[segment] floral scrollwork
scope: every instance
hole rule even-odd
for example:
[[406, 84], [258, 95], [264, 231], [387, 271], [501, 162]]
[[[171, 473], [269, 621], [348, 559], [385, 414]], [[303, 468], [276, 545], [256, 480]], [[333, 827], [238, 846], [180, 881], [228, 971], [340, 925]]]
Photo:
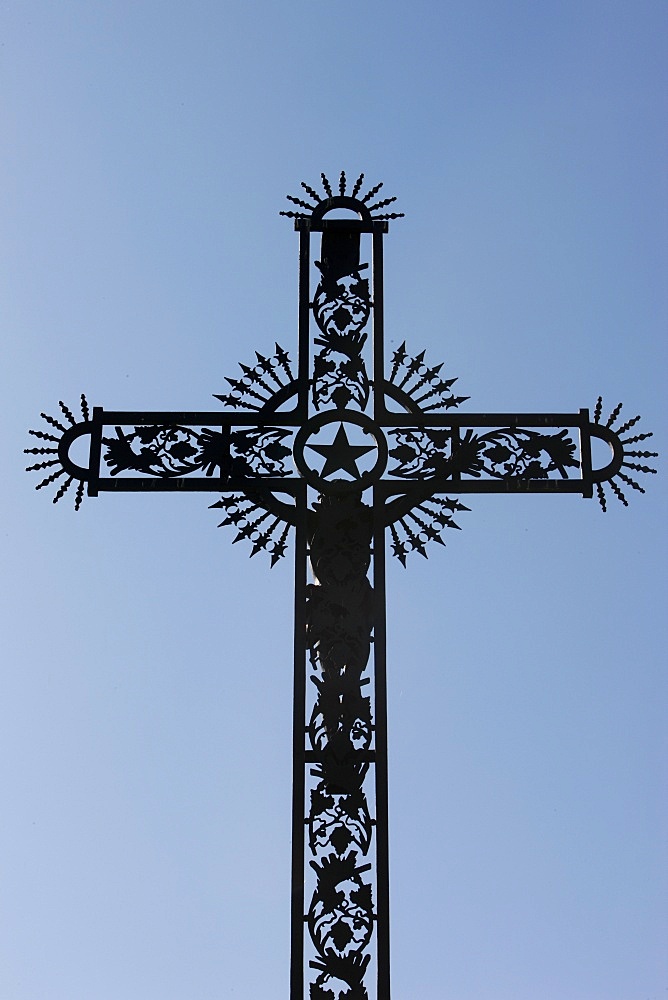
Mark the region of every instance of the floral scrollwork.
[[458, 439], [452, 429], [403, 429], [390, 432], [397, 444], [388, 454], [397, 464], [389, 470], [391, 475], [408, 478], [423, 476], [450, 476], [457, 473], [478, 478], [485, 475], [498, 479], [520, 479], [527, 480], [546, 479], [557, 472], [564, 479], [568, 478], [567, 468], [580, 466], [575, 456], [576, 444], [569, 436], [566, 429], [550, 434], [519, 428], [504, 428], [477, 435], [469, 429]]
[[162, 478], [178, 477], [201, 471], [210, 477], [216, 475], [223, 478], [271, 476], [282, 477], [290, 475], [284, 464], [291, 451], [281, 442], [291, 432], [277, 428], [253, 428], [228, 434], [204, 428], [200, 430], [178, 425], [143, 425], [134, 427], [131, 433], [127, 433], [120, 427], [116, 427], [116, 437], [102, 439], [106, 447], [105, 460], [113, 477], [127, 471]]

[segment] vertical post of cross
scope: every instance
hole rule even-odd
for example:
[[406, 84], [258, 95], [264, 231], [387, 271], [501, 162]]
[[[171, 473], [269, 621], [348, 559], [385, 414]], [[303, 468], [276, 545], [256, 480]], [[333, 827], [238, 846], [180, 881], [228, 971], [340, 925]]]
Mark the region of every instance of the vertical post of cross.
[[[307, 994], [312, 998], [349, 995], [365, 999], [372, 968], [376, 976], [375, 1000], [390, 1000], [387, 745], [385, 662], [385, 584], [383, 499], [369, 506], [362, 500], [366, 484], [355, 463], [371, 446], [351, 446], [343, 426], [368, 434], [368, 407], [378, 416], [383, 411], [383, 311], [382, 240], [388, 229], [388, 218], [373, 218], [368, 206], [377, 190], [359, 199], [361, 177], [350, 195], [346, 195], [343, 175], [336, 195], [324, 177], [325, 199], [303, 185], [315, 202], [309, 214], [293, 213], [299, 238], [299, 390], [301, 453], [310, 448], [325, 457], [330, 473], [317, 474], [299, 459], [297, 464], [311, 486], [313, 503], [306, 506], [306, 549], [297, 544], [295, 571], [296, 615], [295, 635], [292, 894], [291, 1000], [304, 1000], [304, 974], [307, 964], [316, 974]], [[334, 444], [317, 443], [320, 430], [339, 425]], [[310, 233], [321, 234], [320, 260], [312, 260]], [[308, 556], [314, 584], [304, 584], [303, 553]], [[371, 268], [360, 258], [362, 239], [368, 240], [363, 253], [371, 253]], [[310, 655], [311, 683], [306, 684], [306, 649]], [[371, 316], [373, 331], [370, 339], [365, 329]], [[305, 620], [300, 602], [302, 593], [306, 603]], [[306, 930], [310, 957], [305, 954]], [[313, 274], [317, 287], [311, 292]]]

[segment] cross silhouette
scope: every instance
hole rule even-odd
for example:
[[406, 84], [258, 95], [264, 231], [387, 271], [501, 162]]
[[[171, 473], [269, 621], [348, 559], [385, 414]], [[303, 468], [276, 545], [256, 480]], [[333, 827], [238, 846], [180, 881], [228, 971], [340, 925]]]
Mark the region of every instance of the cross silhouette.
[[[643, 460], [657, 455], [634, 447], [652, 435], [634, 430], [640, 417], [620, 422], [621, 403], [604, 423], [600, 396], [591, 419], [587, 408], [574, 413], [463, 413], [450, 376], [402, 343], [385, 366], [383, 330], [383, 239], [397, 213], [385, 211], [396, 198], [378, 198], [381, 183], [362, 195], [364, 174], [350, 190], [342, 172], [336, 194], [326, 175], [321, 175], [323, 194], [303, 182], [304, 197], [288, 197], [297, 209], [286, 212], [299, 235], [299, 301], [297, 362], [278, 343], [271, 357], [259, 354], [218, 398], [226, 410], [161, 412], [91, 410], [82, 394], [80, 419], [61, 401], [62, 417], [41, 414], [49, 429], [29, 432], [43, 443], [25, 452], [42, 457], [28, 471], [50, 470], [36, 489], [57, 483], [56, 503], [76, 481], [75, 508], [79, 509], [85, 493], [181, 490], [220, 494], [212, 506], [225, 512], [222, 523], [251, 544], [251, 556], [265, 551], [273, 565], [284, 556], [293, 535], [295, 573], [291, 952], [290, 999], [315, 1000], [390, 1000], [385, 611], [385, 540], [389, 531], [392, 554], [405, 566], [411, 553], [426, 556], [429, 543], [443, 544], [444, 529], [459, 527], [453, 518], [468, 509], [458, 497], [475, 493], [576, 493], [608, 503], [604, 484], [626, 506], [622, 485], [645, 492], [633, 473], [655, 473]], [[597, 438], [609, 446], [608, 462], [601, 468], [592, 462], [592, 441]], [[72, 446], [83, 437], [89, 446], [86, 466], [73, 460]], [[311, 234], [320, 234], [320, 260], [313, 260]]]

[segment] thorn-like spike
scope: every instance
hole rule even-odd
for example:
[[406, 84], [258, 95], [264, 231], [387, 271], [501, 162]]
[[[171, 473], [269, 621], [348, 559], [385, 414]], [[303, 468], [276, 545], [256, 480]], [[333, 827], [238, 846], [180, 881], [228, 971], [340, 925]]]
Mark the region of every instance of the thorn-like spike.
[[610, 415], [606, 424], [606, 428], [611, 428], [615, 422], [620, 413], [622, 409], [622, 403], [619, 403], [613, 410]]
[[65, 474], [65, 470], [61, 468], [59, 471], [52, 474], [46, 478], [36, 485], [35, 489], [39, 490], [48, 485], [54, 482], [61, 476]]
[[648, 438], [653, 437], [653, 432], [646, 432], [641, 434], [633, 436], [629, 438], [621, 439], [621, 442], [623, 445], [637, 443]]
[[599, 396], [595, 407], [594, 414], [594, 422], [599, 425], [602, 412], [602, 396]]
[[657, 474], [657, 470], [651, 467], [631, 462], [623, 461], [622, 465], [635, 471], [639, 471], [644, 473]]
[[596, 484], [597, 497], [600, 505], [604, 514], [607, 510], [607, 507], [605, 493], [601, 483]]
[[625, 496], [622, 491], [613, 479], [610, 481], [610, 485], [618, 500], [626, 507], [628, 507], [628, 502]]
[[81, 506], [83, 500], [84, 490], [84, 481], [80, 479], [77, 489], [75, 499], [75, 511], [78, 512]]
[[59, 405], [61, 410], [72, 427], [75, 423], [76, 422], [73, 415], [71, 411], [65, 404], [62, 400], [59, 400]]
[[339, 190], [340, 196], [344, 196], [346, 188], [346, 176], [344, 171], [342, 170], [340, 175], [339, 182]]
[[375, 203], [369, 206], [369, 211], [372, 211], [383, 208], [388, 206], [397, 200], [396, 196], [391, 197]]
[[57, 443], [60, 441], [60, 438], [48, 433], [37, 430], [30, 429], [28, 432], [31, 435], [40, 439], [45, 440], [51, 441]]
[[69, 477], [60, 487], [57, 492], [52, 501], [55, 505], [65, 494], [73, 482], [73, 478]]
[[623, 481], [634, 489], [644, 494], [646, 492], [644, 488], [631, 477], [625, 474], [620, 471], [616, 474]]
[[85, 396], [82, 392], [80, 401], [81, 403], [81, 411], [85, 422], [89, 422], [90, 418], [89, 407]]
[[620, 435], [631, 429], [641, 418], [640, 415], [638, 415], [631, 419], [626, 422], [618, 429], [617, 434]]
[[310, 204], [300, 199], [290, 195], [287, 195], [287, 200], [296, 205], [307, 210], [312, 211], [317, 207]]
[[52, 417], [41, 411], [40, 415], [46, 422], [55, 428], [63, 433], [66, 431], [66, 428], [59, 422]]
[[329, 181], [325, 174], [321, 172], [321, 179], [323, 187], [328, 197], [331, 198], [333, 197], [332, 189]]
[[25, 468], [25, 471], [35, 471], [56, 465], [60, 464], [60, 458], [56, 458], [51, 460], [41, 462]]
[[383, 186], [383, 182], [380, 182], [365, 195], [361, 200], [363, 204], [366, 204], [373, 199], [378, 192]]
[[306, 192], [316, 203], [319, 202], [320, 198], [316, 191], [306, 183], [302, 181], [300, 182], [301, 186]]
[[361, 188], [364, 178], [364, 173], [361, 173], [355, 183], [352, 193], [352, 197], [356, 198]]

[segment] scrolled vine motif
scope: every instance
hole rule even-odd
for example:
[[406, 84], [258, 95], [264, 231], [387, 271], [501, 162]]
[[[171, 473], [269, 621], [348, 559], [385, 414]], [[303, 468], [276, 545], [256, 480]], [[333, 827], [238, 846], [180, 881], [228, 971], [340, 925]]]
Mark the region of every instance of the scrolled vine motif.
[[116, 428], [116, 438], [102, 438], [106, 449], [104, 457], [113, 477], [125, 472], [132, 472], [163, 478], [179, 477], [202, 471], [208, 476], [231, 477], [275, 476], [282, 477], [289, 475], [283, 461], [292, 453], [282, 442], [291, 432], [278, 428], [252, 428], [225, 434], [205, 428], [200, 430], [178, 425], [141, 425], [128, 434], [120, 426]]
[[477, 478], [484, 475], [497, 479], [547, 479], [556, 472], [566, 480], [569, 467], [579, 468], [579, 462], [575, 457], [576, 445], [566, 429], [550, 434], [522, 428], [504, 428], [477, 435], [469, 429], [460, 438], [455, 429], [416, 428], [390, 431], [397, 445], [389, 450], [389, 456], [397, 462], [389, 471], [391, 475], [409, 478], [425, 476], [451, 476], [454, 472]]

